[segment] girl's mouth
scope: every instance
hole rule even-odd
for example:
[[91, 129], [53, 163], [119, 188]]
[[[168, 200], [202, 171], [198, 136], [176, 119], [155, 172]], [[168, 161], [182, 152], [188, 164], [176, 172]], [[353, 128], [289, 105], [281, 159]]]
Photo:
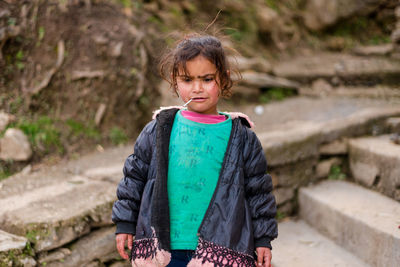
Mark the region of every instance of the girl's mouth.
[[196, 97], [191, 99], [195, 102], [201, 102], [205, 100], [206, 100], [206, 98], [200, 97]]

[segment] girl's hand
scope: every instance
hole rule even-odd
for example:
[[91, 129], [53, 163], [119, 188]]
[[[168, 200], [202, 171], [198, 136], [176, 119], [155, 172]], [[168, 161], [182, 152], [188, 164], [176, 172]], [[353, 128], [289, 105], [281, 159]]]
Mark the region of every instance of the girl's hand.
[[257, 259], [256, 266], [259, 267], [272, 267], [271, 263], [272, 257], [271, 251], [269, 248], [265, 247], [257, 247], [256, 250], [257, 255]]
[[129, 257], [125, 250], [125, 244], [127, 240], [127, 245], [129, 250], [132, 250], [133, 238], [134, 237], [130, 234], [117, 234], [116, 237], [116, 243], [117, 249], [120, 255], [123, 259], [129, 259]]

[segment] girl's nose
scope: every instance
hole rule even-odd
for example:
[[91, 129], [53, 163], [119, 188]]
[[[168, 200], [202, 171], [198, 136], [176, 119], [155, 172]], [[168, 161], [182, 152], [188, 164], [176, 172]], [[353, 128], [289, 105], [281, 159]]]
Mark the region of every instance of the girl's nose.
[[196, 80], [194, 81], [193, 90], [195, 92], [201, 92], [203, 90], [203, 86], [201, 81], [200, 80]]

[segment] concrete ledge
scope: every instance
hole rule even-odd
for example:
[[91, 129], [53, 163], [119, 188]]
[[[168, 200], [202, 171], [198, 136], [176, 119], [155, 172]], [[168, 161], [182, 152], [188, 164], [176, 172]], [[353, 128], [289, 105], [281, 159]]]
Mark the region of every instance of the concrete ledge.
[[306, 188], [300, 188], [299, 193], [300, 215], [305, 221], [325, 235], [335, 241], [338, 245], [342, 246], [350, 251], [372, 266], [397, 266], [400, 261], [400, 232], [399, 228], [400, 222], [400, 203], [380, 194], [350, 183], [341, 181], [325, 181], [317, 185]]
[[390, 141], [390, 135], [384, 135], [379, 137], [372, 137], [352, 139], [349, 143], [349, 158], [351, 171], [354, 178], [365, 186], [370, 188], [372, 187], [386, 195], [396, 200], [400, 201], [400, 146]]
[[362, 267], [369, 266], [356, 257], [327, 238], [323, 236], [313, 229], [303, 221], [287, 221], [279, 223], [279, 235], [277, 239], [272, 242], [273, 249], [272, 252], [272, 262], [274, 267], [289, 267], [293, 266], [300, 267], [356, 267]]

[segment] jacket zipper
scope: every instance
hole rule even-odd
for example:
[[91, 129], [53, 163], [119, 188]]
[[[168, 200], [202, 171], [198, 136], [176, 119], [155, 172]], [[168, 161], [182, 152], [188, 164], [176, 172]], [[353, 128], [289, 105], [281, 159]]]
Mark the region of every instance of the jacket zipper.
[[219, 176], [216, 187], [213, 194], [210, 202], [202, 221], [198, 229], [197, 234], [200, 238], [200, 229], [202, 228], [205, 221], [209, 214], [217, 193], [218, 189], [219, 188], [223, 172], [225, 170], [227, 162], [228, 155], [231, 148], [231, 145], [233, 137], [237, 130], [237, 126], [238, 120], [232, 120], [232, 128], [230, 136], [228, 143], [227, 148], [221, 168]]

